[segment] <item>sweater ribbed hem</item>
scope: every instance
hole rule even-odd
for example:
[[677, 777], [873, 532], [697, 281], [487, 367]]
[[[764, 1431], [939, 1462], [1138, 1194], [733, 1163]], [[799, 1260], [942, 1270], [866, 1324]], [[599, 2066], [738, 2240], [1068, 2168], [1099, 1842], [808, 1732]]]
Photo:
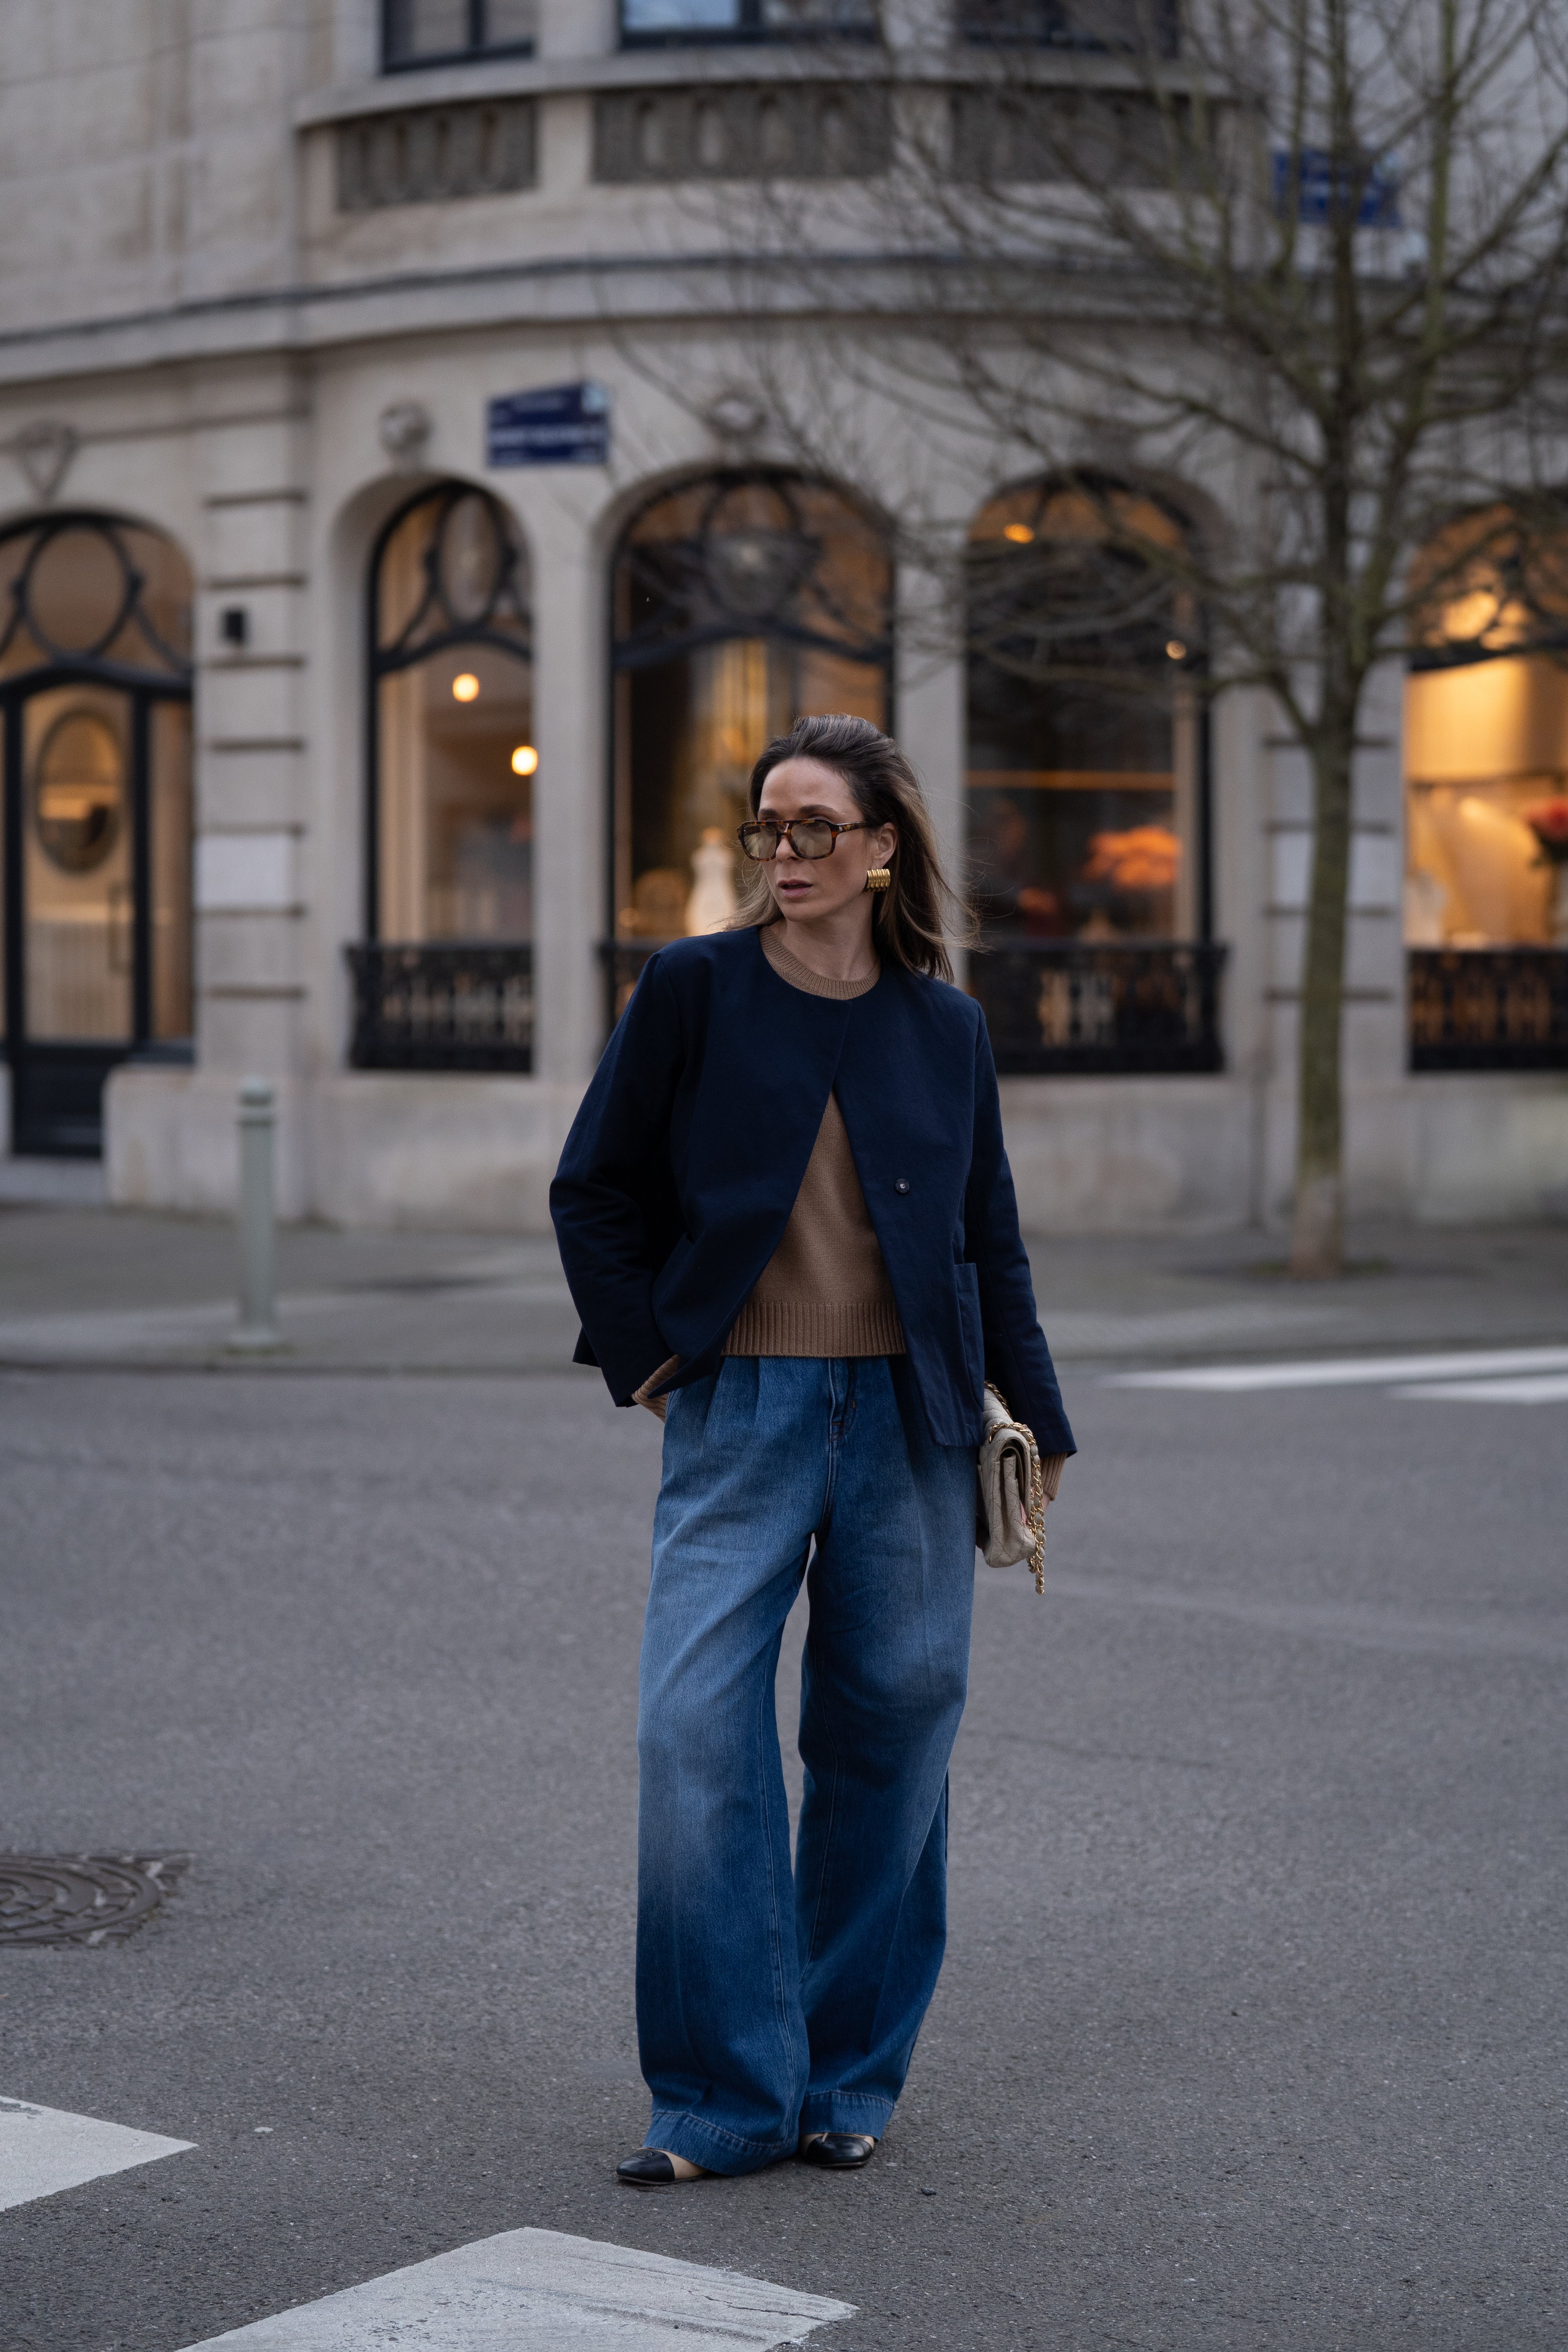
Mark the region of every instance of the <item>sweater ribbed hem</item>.
[[896, 1306], [882, 1303], [796, 1300], [760, 1300], [753, 1297], [744, 1304], [723, 1345], [724, 1356], [818, 1358], [855, 1358], [905, 1354], [907, 1345]]

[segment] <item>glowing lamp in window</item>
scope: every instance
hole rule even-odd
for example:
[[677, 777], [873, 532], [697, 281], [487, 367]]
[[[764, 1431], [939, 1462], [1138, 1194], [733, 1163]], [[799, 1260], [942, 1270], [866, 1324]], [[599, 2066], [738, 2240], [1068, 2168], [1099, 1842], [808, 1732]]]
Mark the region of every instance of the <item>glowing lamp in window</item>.
[[536, 747], [527, 743], [518, 745], [511, 753], [510, 763], [512, 772], [520, 777], [531, 777], [537, 771], [539, 764], [539, 755]]
[[1180, 866], [1181, 845], [1176, 834], [1159, 824], [1144, 824], [1116, 832], [1099, 832], [1091, 836], [1082, 877], [1087, 881], [1106, 883], [1120, 892], [1167, 891], [1173, 887]]
[[475, 700], [480, 693], [480, 681], [475, 674], [464, 671], [456, 676], [452, 681], [451, 691], [453, 698], [461, 703], [468, 704]]

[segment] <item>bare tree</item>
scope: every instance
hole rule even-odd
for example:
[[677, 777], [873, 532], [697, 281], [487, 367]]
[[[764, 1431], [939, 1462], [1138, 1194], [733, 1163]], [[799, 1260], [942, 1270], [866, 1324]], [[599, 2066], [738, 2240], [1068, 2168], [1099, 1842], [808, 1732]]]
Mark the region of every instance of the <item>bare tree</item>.
[[[1343, 1223], [1342, 1038], [1354, 756], [1368, 679], [1459, 583], [1506, 576], [1562, 528], [1568, 249], [1568, 17], [1560, 0], [1196, 0], [1178, 16], [1167, 0], [956, 0], [961, 40], [895, 51], [875, 70], [864, 50], [839, 52], [851, 142], [885, 145], [860, 176], [756, 183], [751, 204], [724, 196], [735, 308], [767, 409], [799, 460], [855, 479], [879, 478], [867, 422], [894, 407], [937, 446], [978, 435], [997, 484], [1034, 472], [1065, 486], [1093, 512], [1102, 555], [1135, 560], [1187, 614], [1197, 691], [1263, 686], [1311, 766], [1315, 829], [1300, 994], [1298, 1160], [1289, 1265], [1303, 1277], [1341, 1269]], [[987, 595], [935, 508], [914, 499], [887, 519], [907, 547], [947, 581], [947, 623], [989, 635], [988, 654], [1038, 679], [1117, 684], [1074, 637], [1072, 600], [1042, 552], [1033, 591], [1015, 568], [1007, 593]], [[1184, 533], [1149, 525], [1150, 504], [1124, 494], [1136, 484], [1199, 486], [1209, 515]]]

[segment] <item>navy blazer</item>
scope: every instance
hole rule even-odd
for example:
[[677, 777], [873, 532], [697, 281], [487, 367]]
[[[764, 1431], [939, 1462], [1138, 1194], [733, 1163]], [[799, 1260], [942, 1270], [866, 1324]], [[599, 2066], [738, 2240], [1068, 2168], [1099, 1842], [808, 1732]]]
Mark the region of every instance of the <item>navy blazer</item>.
[[781, 1240], [834, 1089], [904, 1329], [910, 1364], [933, 1443], [973, 1447], [982, 1439], [982, 1387], [991, 1379], [1047, 1456], [1076, 1451], [1037, 1310], [1004, 1143], [994, 1063], [980, 1007], [956, 988], [889, 966], [866, 994], [843, 1002], [793, 988], [770, 966], [754, 929], [676, 942], [651, 956], [605, 1050], [568, 1137], [550, 1196], [561, 1257], [584, 1329], [574, 1360], [599, 1365], [619, 1405], [672, 1355], [683, 1360], [666, 1386], [676, 1390], [716, 1369], [726, 1333]]

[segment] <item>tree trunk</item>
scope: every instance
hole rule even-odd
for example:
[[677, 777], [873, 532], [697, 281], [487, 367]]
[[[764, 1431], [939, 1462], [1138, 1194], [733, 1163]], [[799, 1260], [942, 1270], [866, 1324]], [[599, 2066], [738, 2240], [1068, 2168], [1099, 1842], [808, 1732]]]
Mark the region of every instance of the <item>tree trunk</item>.
[[1297, 1278], [1325, 1278], [1343, 1271], [1343, 1202], [1342, 1040], [1351, 835], [1351, 813], [1354, 713], [1327, 729], [1314, 749], [1314, 847], [1302, 971], [1299, 1055], [1297, 1173], [1289, 1269]]

